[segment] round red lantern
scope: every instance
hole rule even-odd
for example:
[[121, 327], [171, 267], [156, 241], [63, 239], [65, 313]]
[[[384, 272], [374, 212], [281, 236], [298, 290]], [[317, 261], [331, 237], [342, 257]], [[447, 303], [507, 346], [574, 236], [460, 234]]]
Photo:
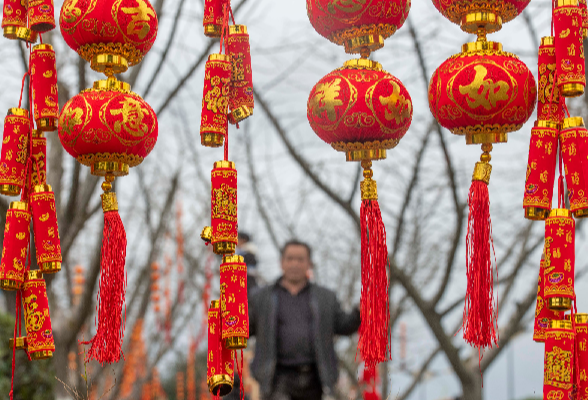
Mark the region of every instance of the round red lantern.
[[383, 70], [379, 63], [364, 59], [349, 60], [340, 68], [328, 74], [317, 83], [312, 90], [307, 105], [307, 117], [312, 128], [321, 139], [330, 144], [336, 150], [345, 152], [348, 161], [353, 161], [382, 159], [386, 157], [386, 150], [395, 147], [408, 130], [412, 120], [412, 103], [410, 95], [400, 80]]
[[334, 43], [340, 45], [344, 45], [346, 53], [359, 53], [363, 47], [373, 51], [383, 47], [383, 41], [394, 34], [403, 24], [408, 16], [411, 4], [411, 0], [350, 0], [344, 1], [322, 0], [307, 0], [307, 11], [309, 19], [313, 27], [318, 33]]
[[461, 29], [469, 33], [476, 33], [482, 25], [488, 33], [500, 30], [503, 23], [509, 22], [520, 14], [530, 2], [530, 0], [491, 0], [483, 1], [461, 0], [433, 0], [433, 4], [441, 14], [454, 23], [460, 25]]
[[85, 60], [91, 63], [92, 69], [110, 75], [126, 71], [128, 67], [138, 64], [151, 48], [156, 38], [158, 26], [157, 15], [148, 0], [112, 0], [92, 1], [66, 0], [63, 4], [60, 15], [60, 27], [63, 37], [67, 44]]
[[59, 136], [62, 144], [66, 151], [84, 165], [91, 167], [92, 174], [99, 175], [112, 174], [116, 176], [127, 175], [130, 167], [138, 166], [152, 150], [157, 140], [158, 130], [157, 118], [152, 108], [138, 95], [130, 91], [130, 86], [113, 78], [107, 80], [97, 81], [92, 89], [85, 90], [72, 98], [64, 105], [59, 118]]
[[467, 144], [495, 143], [507, 142], [508, 133], [520, 129], [534, 111], [537, 92], [534, 76], [526, 65], [513, 54], [503, 52], [501, 43], [479, 41], [463, 45], [462, 52], [451, 57], [442, 64], [434, 73], [429, 84], [429, 105], [432, 113], [441, 125], [457, 135], [466, 135]]

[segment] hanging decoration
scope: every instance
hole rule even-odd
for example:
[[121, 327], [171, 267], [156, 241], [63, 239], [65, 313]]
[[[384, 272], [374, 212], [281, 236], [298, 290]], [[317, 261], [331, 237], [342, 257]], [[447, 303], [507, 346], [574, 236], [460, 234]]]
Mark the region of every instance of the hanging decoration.
[[543, 391], [543, 399], [573, 399], [573, 388], [574, 352], [575, 334], [571, 322], [564, 320], [552, 320], [545, 336], [544, 378]]
[[204, 89], [202, 105], [201, 122], [200, 132], [201, 138], [201, 145], [209, 147], [218, 147], [223, 145], [223, 141], [228, 132], [228, 118], [227, 116], [231, 83], [232, 66], [230, 56], [222, 54], [211, 54], [206, 63], [205, 70]]
[[494, 144], [508, 142], [508, 133], [519, 130], [532, 114], [536, 99], [536, 85], [533, 75], [524, 63], [515, 55], [504, 51], [500, 43], [488, 41], [486, 35], [501, 29], [502, 25], [518, 16], [528, 4], [529, 0], [517, 1], [513, 0], [482, 2], [466, 2], [459, 0], [440, 1], [434, 0], [434, 6], [450, 21], [459, 25], [464, 32], [477, 35], [477, 41], [463, 44], [461, 52], [450, 57], [434, 72], [429, 85], [429, 105], [432, 113], [439, 123], [454, 134], [465, 136], [466, 145], [481, 145], [482, 154], [475, 166], [468, 198], [469, 211], [466, 240], [467, 286], [463, 320], [463, 336], [466, 342], [481, 350], [498, 344], [496, 307], [493, 294], [494, 280], [493, 260], [494, 256], [488, 187], [492, 170], [490, 153]]
[[51, 323], [46, 287], [42, 272], [38, 270], [27, 272], [27, 278], [24, 284], [23, 292], [22, 296], [27, 334], [27, 351], [32, 359], [44, 359], [52, 357], [55, 348]]
[[247, 293], [247, 266], [242, 255], [224, 255], [223, 262], [220, 267], [220, 304], [222, 320], [222, 339], [225, 343], [225, 347], [233, 350], [246, 348], [249, 335], [249, 329]]
[[[536, 303], [534, 327], [533, 340], [537, 342], [545, 342], [545, 334], [549, 326], [551, 320], [559, 320], [563, 318], [563, 312], [550, 309], [546, 300], [544, 292], [545, 284], [544, 270], [545, 266], [544, 258], [540, 263], [538, 282], [537, 302]], [[544, 255], [546, 250], [544, 249]]]
[[249, 34], [245, 25], [230, 25], [227, 43], [228, 52], [231, 56], [232, 70], [230, 96], [229, 105], [230, 113], [228, 114], [229, 122], [233, 124], [237, 124], [252, 115], [254, 106], [252, 73]]
[[234, 369], [233, 350], [227, 349], [221, 338], [221, 315], [220, 302], [212, 299], [208, 313], [208, 341], [207, 364], [207, 382], [210, 392], [216, 396], [223, 396], [231, 392], [233, 385]]
[[323, 77], [312, 89], [307, 104], [307, 117], [312, 128], [317, 135], [336, 150], [346, 153], [346, 160], [360, 162], [363, 169], [364, 180], [360, 183], [362, 203], [360, 211], [361, 227], [361, 261], [362, 287], [360, 307], [361, 321], [358, 349], [368, 369], [390, 358], [390, 341], [388, 333], [389, 310], [388, 297], [388, 278], [386, 268], [388, 261], [386, 234], [379, 207], [376, 182], [373, 178], [372, 161], [386, 158], [387, 150], [394, 148], [407, 131], [411, 123], [413, 110], [412, 101], [408, 92], [400, 80], [382, 69], [381, 63], [367, 59], [373, 51], [384, 47], [384, 40], [392, 35], [402, 26], [408, 15], [410, 8], [410, 0], [377, 0], [348, 7], [325, 0], [307, 0], [307, 10], [310, 23], [319, 34], [336, 44], [343, 46], [347, 54], [360, 54], [361, 58], [347, 61], [344, 65]]
[[[122, 344], [124, 333], [124, 316], [122, 312], [125, 301], [126, 279], [124, 267], [126, 256], [126, 233], [119, 213], [116, 194], [112, 189], [115, 178], [129, 174], [129, 168], [139, 165], [152, 150], [157, 140], [158, 128], [155, 112], [141, 97], [131, 91], [130, 85], [117, 80], [113, 75], [125, 72], [129, 66], [137, 65], [151, 48], [156, 38], [158, 24], [157, 15], [148, 0], [102, 0], [98, 7], [95, 2], [79, 3], [75, 0], [66, 0], [63, 4], [60, 15], [60, 29], [67, 44], [90, 64], [91, 68], [106, 75], [108, 79], [96, 81], [92, 88], [84, 90], [66, 103], [59, 117], [59, 137], [65, 150], [82, 164], [88, 166], [92, 174], [105, 177], [102, 186], [102, 207], [104, 214], [104, 224], [100, 280], [96, 323], [97, 329], [95, 337], [85, 344], [91, 345], [87, 358], [109, 363], [118, 362], [122, 354]], [[98, 20], [104, 28], [88, 30], [87, 26], [95, 26]]]
[[0, 162], [0, 193], [9, 196], [18, 196], [25, 185], [26, 172], [26, 166], [29, 155], [29, 138], [30, 130], [28, 110], [20, 108], [10, 108], [4, 122], [4, 130]]
[[566, 183], [569, 193], [570, 210], [576, 218], [580, 218], [588, 216], [588, 194], [586, 185], [588, 177], [588, 171], [585, 160], [587, 148], [585, 142], [585, 138], [588, 137], [588, 132], [584, 126], [583, 118], [579, 117], [572, 117], [564, 119], [559, 136], [560, 140], [562, 157], [565, 168], [565, 173]]
[[576, 400], [586, 400], [588, 397], [588, 380], [586, 375], [588, 368], [588, 350], [587, 346], [588, 342], [588, 314], [584, 313], [577, 313], [575, 316], [575, 357], [577, 357], [577, 369], [579, 373], [579, 383], [576, 390]]
[[29, 248], [31, 215], [28, 203], [23, 201], [15, 201], [10, 203], [6, 216], [6, 222], [4, 230], [4, 238], [2, 255], [0, 267], [0, 287], [5, 290], [18, 290], [22, 289], [27, 271], [27, 252]]

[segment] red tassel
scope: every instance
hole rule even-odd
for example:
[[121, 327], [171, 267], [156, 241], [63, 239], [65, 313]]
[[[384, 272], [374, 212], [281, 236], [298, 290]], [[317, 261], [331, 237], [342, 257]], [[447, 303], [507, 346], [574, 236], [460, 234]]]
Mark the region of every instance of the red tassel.
[[366, 368], [374, 368], [377, 363], [383, 362], [390, 358], [390, 342], [388, 337], [389, 317], [389, 310], [388, 291], [389, 283], [386, 271], [388, 259], [385, 227], [383, 223], [377, 197], [377, 191], [376, 182], [371, 179], [372, 173], [370, 169], [371, 163], [364, 165], [364, 180], [361, 184], [362, 202], [360, 214], [361, 224], [361, 280], [362, 284], [360, 305], [361, 319], [358, 346], [362, 358], [365, 362]]
[[115, 363], [119, 361], [122, 354], [122, 345], [124, 334], [124, 324], [126, 317], [126, 311], [122, 314], [125, 298], [126, 286], [125, 265], [127, 240], [123, 224], [118, 211], [118, 206], [114, 192], [107, 192], [101, 196], [104, 213], [104, 220], [103, 241], [101, 255], [101, 274], [99, 288], [96, 323], [97, 327], [96, 336], [90, 341], [81, 343], [92, 345], [86, 357], [87, 361], [94, 359], [102, 363]]
[[463, 321], [463, 337], [466, 342], [473, 346], [480, 348], [491, 347], [498, 342], [497, 327], [497, 316], [493, 302], [493, 281], [492, 256], [494, 251], [493, 247], [491, 223], [489, 208], [489, 200], [488, 185], [491, 169], [490, 163], [486, 162], [477, 162], [468, 198], [469, 210], [466, 244], [467, 284]]

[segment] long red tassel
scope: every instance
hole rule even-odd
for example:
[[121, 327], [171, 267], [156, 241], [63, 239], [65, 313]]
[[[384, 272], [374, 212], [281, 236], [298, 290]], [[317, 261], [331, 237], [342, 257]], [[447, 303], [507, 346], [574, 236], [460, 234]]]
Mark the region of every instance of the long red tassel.
[[365, 180], [361, 183], [362, 201], [360, 214], [361, 224], [361, 280], [362, 284], [360, 304], [361, 322], [359, 333], [358, 348], [368, 370], [374, 368], [377, 363], [384, 362], [390, 358], [390, 343], [388, 334], [389, 320], [389, 306], [388, 295], [389, 283], [386, 271], [388, 257], [385, 227], [383, 223], [377, 197], [377, 191], [376, 182], [372, 180], [371, 162], [363, 162]]
[[126, 316], [126, 307], [123, 315], [123, 306], [125, 302], [126, 283], [125, 266], [127, 240], [123, 223], [118, 212], [118, 206], [115, 193], [106, 192], [102, 197], [104, 216], [104, 222], [103, 239], [101, 255], [101, 272], [99, 288], [96, 322], [97, 329], [96, 334], [91, 341], [81, 343], [92, 345], [86, 356], [87, 361], [94, 359], [102, 363], [109, 363], [118, 362], [122, 355], [122, 346]]
[[468, 198], [469, 210], [467, 235], [466, 240], [467, 285], [463, 321], [463, 338], [467, 343], [480, 349], [491, 347], [498, 342], [497, 314], [494, 307], [493, 296], [494, 278], [492, 264], [493, 247], [491, 221], [489, 207], [490, 206], [488, 188], [491, 169], [488, 151], [485, 150], [487, 157], [482, 154], [482, 162], [477, 162]]

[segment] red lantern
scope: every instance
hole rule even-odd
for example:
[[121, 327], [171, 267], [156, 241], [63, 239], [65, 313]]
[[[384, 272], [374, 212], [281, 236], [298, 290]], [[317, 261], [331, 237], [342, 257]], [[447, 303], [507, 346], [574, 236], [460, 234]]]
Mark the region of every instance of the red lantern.
[[37, 262], [42, 273], [46, 274], [60, 271], [62, 262], [59, 231], [57, 221], [54, 192], [53, 193], [50, 185], [43, 184], [34, 186], [33, 191], [30, 197], [33, 219], [34, 232]]
[[225, 346], [230, 349], [243, 349], [247, 347], [247, 340], [249, 336], [249, 321], [247, 291], [247, 267], [242, 256], [238, 255], [224, 255], [223, 262], [220, 267], [220, 283], [221, 297], [220, 301], [222, 322], [222, 338], [225, 342]]
[[230, 161], [217, 161], [214, 165], [211, 175], [211, 241], [215, 254], [230, 254], [234, 253], [238, 239], [237, 238], [237, 173], [234, 162]]
[[31, 184], [34, 186], [46, 183], [46, 143], [47, 139], [43, 136], [43, 132], [35, 129], [32, 132], [32, 139], [31, 168], [30, 172], [31, 176]]
[[45, 33], [55, 28], [54, 7], [53, 0], [28, 0], [28, 21], [30, 28], [36, 32]]
[[231, 4], [229, 0], [205, 0], [204, 9], [203, 19], [204, 33], [207, 37], [220, 37], [221, 35], [225, 5]]
[[17, 30], [20, 28], [26, 29], [27, 23], [27, 0], [5, 0], [3, 8], [3, 17], [1, 26], [3, 29], [3, 36], [10, 39], [17, 39]]
[[576, 344], [575, 348], [576, 352], [576, 357], [578, 357], [578, 364], [580, 376], [579, 385], [576, 392], [576, 400], [584, 400], [588, 399], [588, 381], [587, 377], [588, 363], [588, 314], [584, 313], [577, 313], [575, 316], [575, 338]]
[[560, 95], [557, 85], [553, 86], [556, 80], [556, 70], [557, 64], [555, 46], [555, 41], [553, 36], [542, 37], [538, 55], [538, 69], [539, 73], [538, 86], [538, 95], [537, 120], [553, 121], [561, 123], [564, 118], [564, 109], [560, 104], [563, 100]]
[[579, 117], [565, 118], [564, 120], [560, 134], [562, 158], [564, 162], [566, 181], [569, 191], [570, 211], [578, 218], [588, 216], [588, 195], [586, 185], [586, 180], [588, 176], [585, 175], [584, 167], [586, 156], [586, 141], [588, 138], [588, 132], [584, 126], [583, 118]]
[[31, 70], [33, 93], [34, 117], [37, 124], [37, 128], [42, 131], [53, 131], [57, 129], [57, 120], [59, 115], [57, 75], [55, 53], [52, 46], [48, 44], [39, 44], [33, 48], [31, 55]]
[[586, 0], [579, 0], [579, 7], [581, 8], [582, 14], [582, 35], [584, 39], [588, 36], [588, 5]]
[[543, 259], [540, 261], [540, 265], [538, 283], [537, 302], [536, 303], [534, 329], [533, 336], [533, 340], [537, 342], [545, 342], [545, 334], [550, 325], [549, 326], [551, 320], [559, 320], [563, 318], [563, 312], [555, 311], [549, 309], [545, 300], [544, 293], [545, 282], [544, 273], [544, 261]]
[[530, 143], [523, 205], [525, 212], [525, 218], [536, 220], [544, 220], [548, 215], [551, 208], [555, 175], [556, 157], [559, 133], [557, 129], [557, 123], [552, 121], [541, 120], [536, 122], [536, 126], [532, 129]]
[[46, 287], [41, 271], [36, 270], [34, 271], [29, 271], [23, 289], [23, 305], [25, 317], [25, 324], [27, 332], [27, 351], [32, 359], [38, 360], [52, 357], [55, 348], [51, 323]]
[[0, 266], [0, 287], [5, 290], [20, 290], [25, 280], [26, 266], [27, 265], [26, 258], [29, 247], [31, 214], [27, 203], [20, 201], [10, 202], [6, 217], [2, 255]]
[[85, 60], [91, 64], [91, 68], [99, 72], [104, 72], [108, 75], [125, 72], [129, 66], [133, 66], [139, 63], [151, 48], [156, 38], [158, 26], [157, 15], [148, 0], [102, 0], [101, 2], [91, 1], [66, 0], [63, 4], [60, 15], [60, 27], [63, 37], [67, 44]]
[[227, 41], [227, 49], [232, 61], [232, 74], [229, 105], [230, 107], [229, 120], [232, 124], [236, 124], [252, 115], [254, 105], [252, 75], [251, 58], [249, 41], [249, 37], [246, 25], [231, 25], [229, 28], [229, 33]]
[[571, 302], [575, 297], [574, 287], [575, 261], [575, 222], [567, 209], [556, 208], [551, 210], [550, 215], [546, 220], [545, 225], [545, 250], [544, 277], [545, 281], [544, 292], [544, 300], [548, 302], [548, 306], [551, 310], [560, 311], [570, 310], [571, 306]]
[[555, 43], [557, 63], [557, 84], [562, 95], [568, 97], [575, 97], [583, 94], [586, 83], [584, 67], [585, 60], [584, 56], [582, 22], [582, 11], [578, 4], [577, 0], [558, 0], [553, 13], [553, 23], [555, 34]]
[[227, 115], [231, 85], [231, 81], [232, 65], [230, 56], [221, 54], [211, 54], [209, 57], [205, 67], [205, 74], [202, 105], [201, 121], [200, 132], [202, 145], [209, 147], [218, 147], [223, 145], [224, 138], [228, 131], [228, 119]]
[[334, 2], [330, 0], [307, 0], [307, 11], [309, 19], [314, 29], [321, 35], [336, 44], [345, 46], [346, 53], [359, 53], [362, 48], [374, 51], [384, 46], [383, 40], [394, 34], [403, 24], [408, 16], [411, 4], [411, 0], [374, 0], [368, 1]]
[[224, 396], [231, 392], [233, 384], [234, 365], [233, 356], [233, 350], [227, 349], [224, 345], [221, 339], [221, 320], [219, 302], [218, 300], [212, 300], [208, 312], [208, 342], [207, 365], [207, 382], [210, 392], [216, 396]]
[[440, 13], [452, 22], [459, 25], [463, 31], [470, 33], [477, 33], [479, 27], [483, 26], [486, 32], [490, 33], [500, 30], [503, 23], [509, 22], [520, 14], [531, 0], [498, 0], [482, 1], [460, 0], [433, 0], [434, 5]]
[[544, 380], [543, 393], [543, 398], [547, 400], [565, 400], [572, 399], [573, 386], [574, 350], [575, 335], [570, 321], [562, 320], [552, 320], [545, 336]]
[[28, 110], [17, 108], [10, 108], [4, 123], [4, 131], [0, 162], [0, 193], [10, 196], [18, 196], [25, 183], [26, 171], [26, 165], [29, 149], [28, 141], [30, 126]]

